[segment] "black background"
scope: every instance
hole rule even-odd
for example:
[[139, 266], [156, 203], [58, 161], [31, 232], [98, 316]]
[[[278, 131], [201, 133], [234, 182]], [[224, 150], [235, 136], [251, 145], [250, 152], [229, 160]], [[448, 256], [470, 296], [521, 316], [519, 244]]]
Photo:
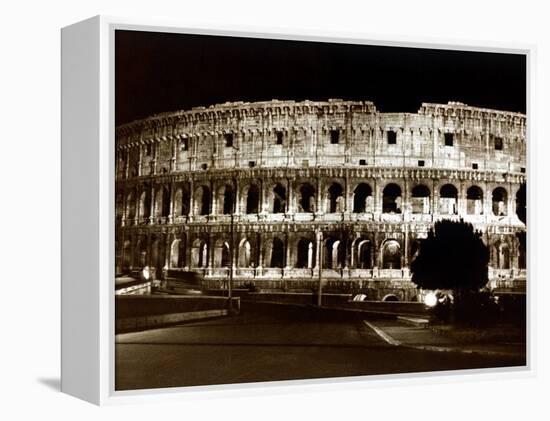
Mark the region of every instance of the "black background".
[[163, 33], [117, 30], [115, 41], [115, 95], [117, 125], [154, 114], [229, 101], [261, 101], [274, 99], [323, 100], [330, 98], [373, 101], [378, 110], [385, 112], [416, 112], [423, 102], [446, 103], [450, 101], [458, 101], [474, 106], [521, 112], [526, 112], [526, 59], [525, 55], [341, 44]]

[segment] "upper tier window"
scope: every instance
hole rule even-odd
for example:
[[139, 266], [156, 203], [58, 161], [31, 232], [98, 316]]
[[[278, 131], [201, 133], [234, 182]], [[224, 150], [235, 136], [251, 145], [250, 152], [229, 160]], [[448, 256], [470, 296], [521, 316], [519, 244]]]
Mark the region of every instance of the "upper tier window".
[[276, 134], [276, 144], [278, 145], [282, 145], [283, 143], [284, 137], [284, 133], [281, 131], [277, 131]]
[[387, 132], [387, 143], [390, 144], [396, 144], [396, 132], [391, 130], [390, 130], [388, 131]]
[[453, 133], [446, 133], [444, 134], [445, 146], [453, 146], [454, 141], [454, 137]]
[[339, 130], [331, 130], [330, 133], [330, 138], [331, 144], [338, 144], [339, 142], [339, 134], [340, 136]]
[[231, 133], [227, 134], [225, 134], [225, 143], [226, 147], [233, 147], [233, 134]]
[[500, 137], [495, 137], [494, 140], [494, 149], [497, 150], [503, 150], [503, 139]]

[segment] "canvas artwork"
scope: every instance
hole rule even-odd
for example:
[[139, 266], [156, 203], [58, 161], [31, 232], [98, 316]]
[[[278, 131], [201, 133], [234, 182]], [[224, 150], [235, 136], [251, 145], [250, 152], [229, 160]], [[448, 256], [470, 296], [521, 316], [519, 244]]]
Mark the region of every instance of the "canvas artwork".
[[407, 47], [233, 36], [221, 36], [117, 29], [114, 36], [115, 154], [115, 306], [114, 383], [115, 391], [245, 383], [526, 366], [526, 313], [527, 57], [520, 53]]

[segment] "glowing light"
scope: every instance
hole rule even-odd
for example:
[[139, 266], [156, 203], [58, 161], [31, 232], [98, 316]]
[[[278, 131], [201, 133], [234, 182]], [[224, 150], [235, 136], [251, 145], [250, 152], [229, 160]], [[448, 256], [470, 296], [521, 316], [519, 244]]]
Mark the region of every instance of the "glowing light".
[[438, 302], [438, 300], [436, 294], [432, 292], [431, 292], [427, 294], [424, 299], [424, 303], [429, 307], [434, 307]]

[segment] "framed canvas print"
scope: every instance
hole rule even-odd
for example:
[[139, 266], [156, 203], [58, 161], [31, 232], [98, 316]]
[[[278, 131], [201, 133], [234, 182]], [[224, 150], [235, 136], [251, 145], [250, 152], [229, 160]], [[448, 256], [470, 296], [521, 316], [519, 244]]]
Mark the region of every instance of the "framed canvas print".
[[64, 28], [62, 32], [62, 244], [62, 390], [95, 403], [115, 402], [165, 394], [238, 390], [243, 387], [288, 385], [423, 376], [530, 371], [528, 253], [527, 241], [530, 48], [487, 45], [442, 45], [357, 37], [330, 38], [310, 33], [256, 33], [224, 28], [180, 28], [174, 25], [98, 17]]

